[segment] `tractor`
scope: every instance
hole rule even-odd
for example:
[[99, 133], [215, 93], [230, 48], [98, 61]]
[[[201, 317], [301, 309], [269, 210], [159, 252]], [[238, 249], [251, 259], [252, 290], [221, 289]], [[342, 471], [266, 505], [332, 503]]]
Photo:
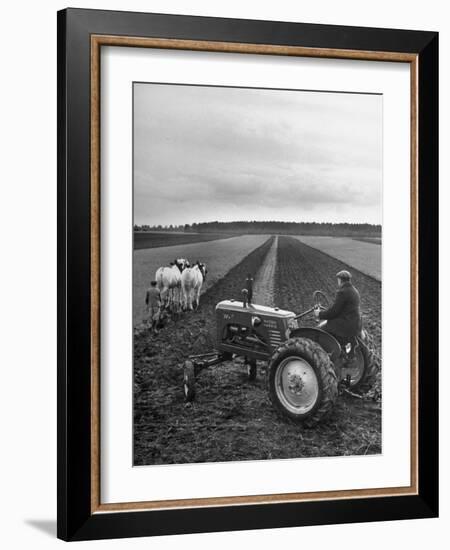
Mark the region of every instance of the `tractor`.
[[366, 392], [371, 388], [377, 375], [378, 365], [374, 358], [369, 334], [363, 329], [353, 342], [341, 343], [325, 329], [326, 321], [319, 322], [316, 326], [301, 326], [301, 319], [312, 313], [316, 307], [323, 309], [328, 306], [328, 299], [322, 291], [314, 291], [311, 308], [299, 314], [276, 307], [248, 304], [244, 293], [243, 301], [227, 300], [219, 302], [216, 307], [217, 335], [216, 349], [206, 354], [190, 356], [184, 365], [184, 398], [188, 403], [195, 398], [195, 380], [202, 370], [238, 357], [243, 357], [249, 380], [254, 380], [257, 375], [257, 361], [267, 362], [267, 386], [271, 402], [281, 416], [308, 427], [316, 425], [332, 410], [338, 395], [341, 391]]

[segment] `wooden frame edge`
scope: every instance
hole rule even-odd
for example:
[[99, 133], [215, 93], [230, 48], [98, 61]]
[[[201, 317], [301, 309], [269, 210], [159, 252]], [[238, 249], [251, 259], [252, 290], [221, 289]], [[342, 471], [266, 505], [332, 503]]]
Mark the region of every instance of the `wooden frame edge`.
[[317, 48], [298, 46], [284, 46], [269, 44], [260, 44], [213, 41], [138, 37], [94, 34], [91, 37], [91, 45], [95, 47], [102, 46], [115, 46], [138, 47], [215, 52], [289, 56], [329, 58], [402, 62], [414, 62], [416, 54], [397, 52], [324, 48]]
[[412, 486], [374, 489], [362, 489], [304, 493], [292, 493], [257, 495], [184, 499], [110, 503], [99, 503], [90, 513], [95, 514], [128, 511], [142, 511], [202, 508], [209, 507], [241, 506], [261, 504], [299, 503], [325, 501], [336, 501], [350, 499], [356, 499], [415, 496], [419, 495], [416, 487]]
[[[90, 75], [90, 109], [91, 123], [90, 127], [91, 225], [90, 249], [91, 253], [91, 470], [91, 514], [110, 512], [194, 508], [291, 502], [372, 498], [418, 495], [419, 482], [418, 477], [418, 310], [418, 245], [418, 87], [419, 55], [410, 53], [336, 49], [226, 42], [186, 40], [91, 34]], [[142, 47], [215, 52], [362, 60], [383, 61], [409, 63], [411, 71], [410, 84], [410, 104], [411, 196], [411, 391], [411, 485], [404, 487], [279, 494], [133, 502], [102, 504], [100, 496], [100, 340], [100, 117], [100, 46]]]

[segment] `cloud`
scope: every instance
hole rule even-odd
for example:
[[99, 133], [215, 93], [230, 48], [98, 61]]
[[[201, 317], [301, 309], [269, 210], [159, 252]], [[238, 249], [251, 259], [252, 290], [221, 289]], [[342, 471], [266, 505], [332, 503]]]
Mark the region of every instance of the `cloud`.
[[318, 220], [379, 222], [381, 218], [381, 111], [381, 96], [329, 93], [295, 92], [206, 87], [139, 84], [134, 87], [134, 166], [135, 222], [140, 223], [189, 223], [219, 218], [234, 219], [233, 212], [242, 219], [300, 219], [304, 216], [316, 216]]

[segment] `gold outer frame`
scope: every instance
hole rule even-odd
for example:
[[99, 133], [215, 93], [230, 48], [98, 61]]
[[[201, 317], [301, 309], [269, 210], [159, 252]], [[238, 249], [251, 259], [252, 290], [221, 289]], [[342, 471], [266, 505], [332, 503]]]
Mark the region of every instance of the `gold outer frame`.
[[[91, 124], [90, 131], [91, 225], [91, 239], [90, 243], [91, 259], [91, 460], [91, 513], [155, 510], [238, 505], [353, 499], [372, 497], [419, 495], [418, 462], [418, 299], [418, 122], [418, 55], [410, 53], [335, 49], [239, 43], [134, 37], [96, 34], [91, 36], [90, 97]], [[410, 196], [411, 252], [411, 266], [410, 270], [411, 284], [411, 413], [410, 486], [385, 488], [258, 495], [112, 503], [104, 504], [100, 499], [101, 466], [100, 443], [100, 247], [100, 196], [101, 192], [100, 167], [100, 52], [102, 46], [132, 47], [251, 54], [380, 61], [410, 63], [410, 166], [411, 188]]]

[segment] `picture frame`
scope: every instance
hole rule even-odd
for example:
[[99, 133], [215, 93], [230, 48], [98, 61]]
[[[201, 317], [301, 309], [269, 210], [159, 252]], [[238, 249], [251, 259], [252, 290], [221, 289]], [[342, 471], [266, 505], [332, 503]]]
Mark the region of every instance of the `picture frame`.
[[[76, 9], [58, 11], [58, 537], [64, 540], [80, 540], [282, 527], [436, 517], [438, 512], [438, 205], [438, 34], [434, 32], [353, 27]], [[101, 193], [100, 104], [100, 51], [105, 46], [234, 53], [238, 55], [261, 54], [281, 59], [285, 56], [403, 63], [410, 65], [411, 193], [411, 390], [411, 484], [407, 487], [257, 495], [185, 500], [165, 500], [103, 504], [100, 495], [101, 468], [100, 415], [100, 293], [101, 289], [100, 242]]]

